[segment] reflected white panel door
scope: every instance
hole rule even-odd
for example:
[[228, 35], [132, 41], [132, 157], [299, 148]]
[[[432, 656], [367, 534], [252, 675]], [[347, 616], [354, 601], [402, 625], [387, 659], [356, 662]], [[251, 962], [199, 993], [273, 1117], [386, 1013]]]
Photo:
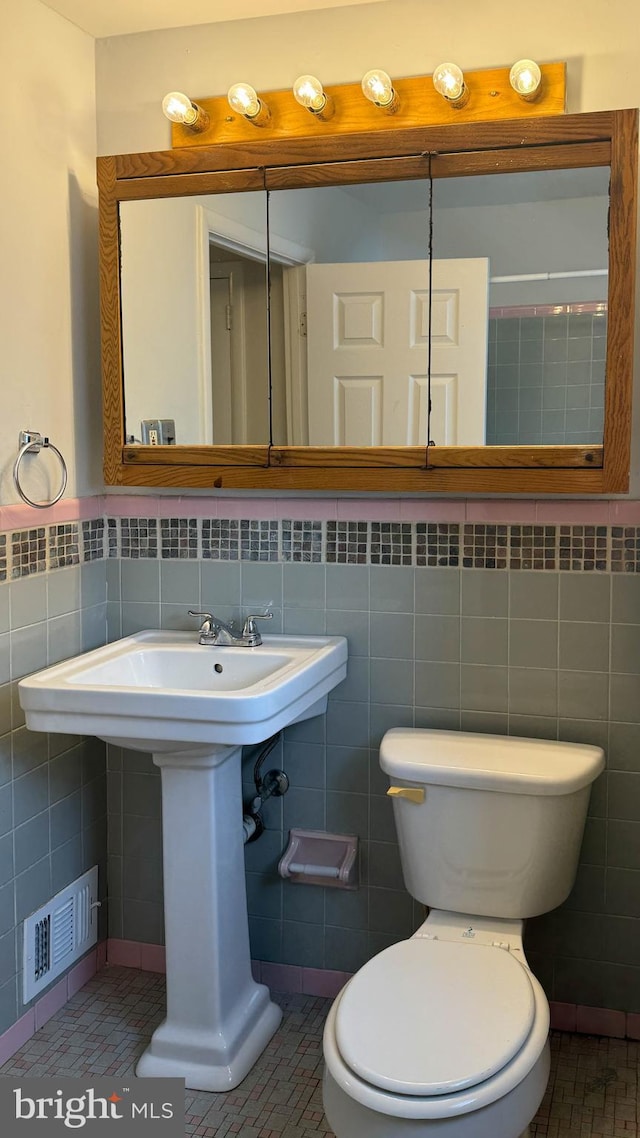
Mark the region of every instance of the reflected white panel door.
[[[427, 363], [429, 296], [427, 261], [410, 261], [307, 265], [308, 383], [309, 441], [311, 445], [373, 446], [426, 445], [428, 404]], [[477, 445], [485, 442], [489, 262], [486, 258], [437, 261], [433, 264], [431, 395], [432, 402], [431, 439], [439, 445]]]

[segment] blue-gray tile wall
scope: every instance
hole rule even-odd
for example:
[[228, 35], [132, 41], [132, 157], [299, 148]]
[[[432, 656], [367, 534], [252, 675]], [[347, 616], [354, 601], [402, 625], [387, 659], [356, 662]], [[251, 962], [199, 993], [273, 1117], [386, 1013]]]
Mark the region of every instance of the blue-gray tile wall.
[[540, 316], [526, 314], [490, 317], [488, 350], [486, 442], [490, 445], [602, 444], [604, 396], [604, 362], [607, 322], [605, 305], [598, 305], [597, 310], [578, 313], [558, 312]]
[[[348, 679], [331, 695], [327, 715], [289, 728], [268, 762], [289, 771], [291, 791], [264, 805], [265, 834], [245, 851], [253, 954], [268, 961], [349, 970], [417, 926], [424, 912], [404, 891], [394, 824], [378, 759], [379, 739], [394, 724], [473, 730], [599, 743], [607, 751], [607, 772], [594, 787], [578, 877], [571, 899], [557, 911], [529, 923], [526, 945], [551, 998], [640, 1012], [640, 966], [634, 950], [640, 931], [640, 698], [640, 527], [399, 522], [264, 522], [111, 518], [88, 523], [13, 532], [0, 550], [0, 694], [0, 985], [11, 995], [0, 1031], [19, 1013], [20, 943], [17, 921], [32, 907], [97, 860], [104, 887], [108, 853], [109, 929], [113, 937], [161, 943], [163, 935], [160, 778], [148, 755], [109, 748], [106, 760], [100, 743], [68, 736], [43, 736], [26, 731], [16, 695], [17, 681], [24, 672], [144, 627], [192, 628], [188, 607], [210, 607], [227, 619], [270, 604], [276, 631], [345, 634], [351, 647]], [[281, 882], [276, 871], [291, 825], [359, 834], [361, 888], [354, 894]], [[253, 798], [254, 747], [244, 755], [244, 796]]]
[[[85, 523], [87, 538], [83, 543], [78, 523], [32, 531], [21, 541], [16, 531], [10, 537], [7, 583], [0, 585], [0, 757], [0, 985], [3, 995], [0, 1011], [0, 1035], [27, 1010], [22, 1001], [22, 922], [26, 916], [91, 866], [99, 865], [101, 897], [107, 899], [105, 746], [97, 740], [59, 735], [48, 736], [27, 730], [17, 696], [17, 682], [29, 672], [106, 642], [106, 566], [99, 537], [104, 526], [101, 522]], [[106, 935], [106, 909], [101, 924], [101, 936]]]
[[[389, 726], [400, 725], [483, 731], [598, 743], [607, 751], [607, 771], [594, 787], [577, 882], [571, 897], [557, 912], [529, 922], [526, 943], [551, 998], [640, 1012], [640, 963], [629, 947], [640, 934], [640, 862], [636, 849], [640, 828], [640, 576], [597, 567], [592, 547], [571, 557], [574, 571], [518, 568], [387, 566], [369, 563], [369, 522], [364, 530], [346, 531], [343, 554], [351, 560], [307, 563], [204, 560], [175, 565], [169, 583], [145, 570], [145, 602], [138, 600], [138, 582], [126, 561], [111, 588], [126, 615], [135, 604], [158, 608], [170, 627], [193, 627], [185, 607], [196, 603], [234, 617], [269, 601], [286, 630], [344, 633], [350, 641], [349, 676], [330, 696], [327, 715], [290, 727], [268, 760], [271, 767], [283, 766], [292, 781], [288, 795], [265, 804], [263, 838], [245, 848], [252, 948], [257, 959], [350, 971], [391, 941], [409, 935], [424, 915], [404, 890], [393, 818], [378, 760], [379, 741]], [[159, 776], [147, 756], [109, 750], [111, 935], [154, 942], [162, 936]], [[360, 840], [360, 890], [353, 894], [280, 881], [276, 866], [291, 826], [357, 834]], [[244, 753], [244, 800], [253, 798], [252, 770], [258, 747]], [[603, 931], [595, 940], [579, 934], [595, 918]], [[625, 985], [612, 981], [612, 963], [625, 971]], [[169, 586], [174, 601], [166, 607], [163, 592]], [[472, 563], [486, 564], [486, 554]]]

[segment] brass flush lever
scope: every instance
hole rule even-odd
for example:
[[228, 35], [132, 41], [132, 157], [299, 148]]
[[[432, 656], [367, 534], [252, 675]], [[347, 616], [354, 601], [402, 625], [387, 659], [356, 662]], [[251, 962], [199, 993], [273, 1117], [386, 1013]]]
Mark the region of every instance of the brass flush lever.
[[391, 786], [387, 791], [387, 795], [392, 797], [403, 798], [416, 804], [422, 804], [425, 800], [425, 788]]

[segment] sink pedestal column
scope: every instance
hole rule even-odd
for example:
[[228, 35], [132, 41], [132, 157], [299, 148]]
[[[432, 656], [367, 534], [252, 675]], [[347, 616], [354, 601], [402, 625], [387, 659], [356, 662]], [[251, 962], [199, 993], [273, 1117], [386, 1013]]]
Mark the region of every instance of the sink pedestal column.
[[199, 749], [154, 754], [154, 763], [161, 768], [167, 988], [167, 1014], [137, 1066], [137, 1076], [184, 1077], [187, 1088], [214, 1091], [229, 1091], [242, 1081], [278, 1027], [283, 1012], [271, 1001], [268, 988], [253, 981], [250, 958], [243, 847], [240, 746], [204, 745]]

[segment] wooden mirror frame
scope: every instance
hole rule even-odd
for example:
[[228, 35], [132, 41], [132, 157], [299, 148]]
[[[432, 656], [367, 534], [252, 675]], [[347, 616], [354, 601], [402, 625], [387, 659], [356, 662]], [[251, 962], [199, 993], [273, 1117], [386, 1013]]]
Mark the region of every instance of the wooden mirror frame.
[[[638, 151], [638, 110], [621, 110], [533, 119], [370, 131], [338, 137], [259, 140], [98, 158], [105, 483], [109, 485], [241, 489], [448, 493], [603, 494], [627, 491], [630, 465]], [[376, 447], [366, 448], [262, 445], [222, 446], [137, 446], [126, 445], [121, 323], [119, 202], [124, 201], [249, 190], [296, 188], [425, 177], [425, 155], [429, 155], [433, 178], [610, 165], [611, 175], [609, 227], [608, 316], [603, 444], [595, 446]]]

